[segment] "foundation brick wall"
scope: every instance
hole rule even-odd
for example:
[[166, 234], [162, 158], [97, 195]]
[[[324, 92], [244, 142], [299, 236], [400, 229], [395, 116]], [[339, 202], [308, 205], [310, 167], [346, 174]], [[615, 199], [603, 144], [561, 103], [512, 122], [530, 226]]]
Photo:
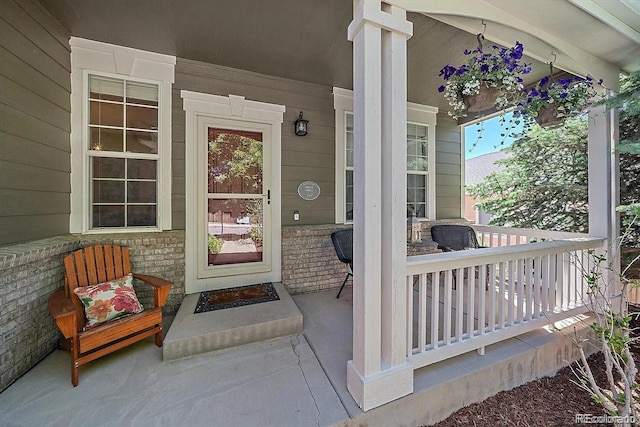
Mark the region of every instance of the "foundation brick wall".
[[[337, 257], [331, 241], [330, 235], [334, 231], [352, 227], [347, 225], [332, 225], [282, 226], [282, 282], [289, 293], [294, 294], [317, 292], [337, 288], [341, 285], [348, 270], [347, 266], [339, 261]], [[420, 255], [439, 252], [435, 243], [431, 241], [430, 230], [431, 226], [438, 224], [469, 224], [465, 219], [442, 219], [444, 220], [427, 221], [421, 222], [423, 244], [407, 244], [407, 256]]]
[[289, 293], [296, 294], [316, 292], [339, 287], [342, 283], [348, 270], [348, 266], [338, 260], [330, 237], [332, 232], [351, 227], [342, 225], [317, 225], [313, 226], [282, 226], [282, 282]]
[[[62, 288], [64, 272], [63, 257], [76, 249], [93, 244], [114, 244], [130, 247], [133, 271], [158, 276], [174, 282], [164, 310], [165, 315], [176, 312], [184, 296], [184, 230], [158, 233], [135, 233], [108, 235], [67, 235], [8, 246], [0, 247], [0, 392], [56, 348], [60, 334], [48, 311], [48, 298], [55, 291]], [[135, 283], [134, 286], [142, 304], [146, 306], [153, 306], [153, 292], [143, 284]]]

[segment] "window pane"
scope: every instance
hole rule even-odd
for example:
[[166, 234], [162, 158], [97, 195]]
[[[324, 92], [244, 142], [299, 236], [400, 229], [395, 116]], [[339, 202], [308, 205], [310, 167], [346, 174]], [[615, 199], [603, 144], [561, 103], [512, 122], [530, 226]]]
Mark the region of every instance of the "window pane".
[[158, 154], [158, 137], [157, 132], [150, 132], [132, 131], [126, 130], [127, 142], [127, 151], [137, 153], [141, 153]]
[[110, 205], [108, 206], [93, 206], [93, 227], [121, 227], [125, 225], [125, 212], [124, 205]]
[[209, 142], [208, 165], [209, 174], [208, 191], [212, 193], [257, 194], [262, 194], [262, 175], [263, 157], [262, 134], [257, 132], [248, 132], [209, 128]]
[[155, 180], [157, 175], [156, 164], [158, 163], [154, 160], [128, 159], [127, 164], [127, 175], [129, 179], [151, 179]]
[[158, 86], [153, 84], [149, 84], [137, 82], [127, 82], [126, 88], [127, 90], [127, 103], [131, 103], [156, 106], [158, 105]]
[[90, 98], [97, 99], [121, 102], [123, 101], [124, 93], [124, 82], [119, 79], [90, 75], [89, 78]]
[[407, 189], [407, 216], [409, 217], [414, 214], [418, 217], [422, 218], [426, 217], [427, 184], [427, 175], [407, 174], [407, 180], [408, 184]]
[[156, 203], [156, 193], [157, 187], [155, 181], [128, 181], [127, 184], [127, 203]]
[[93, 203], [124, 203], [125, 199], [125, 185], [124, 181], [98, 180], [94, 180], [93, 185]]
[[346, 178], [345, 199], [346, 203], [345, 204], [346, 220], [353, 220], [354, 197], [353, 174], [353, 170], [346, 170]]
[[127, 105], [127, 127], [130, 128], [142, 129], [157, 130], [158, 124], [158, 110], [155, 108], [142, 107]]
[[428, 128], [424, 126], [412, 124], [407, 124], [407, 170], [428, 171], [428, 145], [427, 134]]
[[353, 167], [354, 161], [354, 141], [353, 118], [353, 114], [347, 114], [346, 119], [346, 147], [345, 151], [346, 155], [346, 166]]
[[125, 159], [112, 158], [92, 157], [92, 174], [93, 178], [119, 178], [124, 179], [125, 175], [124, 173], [125, 169]]
[[221, 265], [262, 261], [263, 233], [263, 216], [262, 207], [263, 201], [260, 197], [255, 199], [209, 199], [208, 204], [208, 265]]
[[106, 151], [123, 152], [123, 130], [90, 127], [90, 138], [89, 149], [97, 151]]
[[156, 226], [156, 205], [141, 206], [137, 205], [135, 206], [127, 206], [127, 216], [128, 226]]
[[112, 126], [123, 127], [123, 105], [96, 101], [90, 101], [90, 124], [108, 126]]

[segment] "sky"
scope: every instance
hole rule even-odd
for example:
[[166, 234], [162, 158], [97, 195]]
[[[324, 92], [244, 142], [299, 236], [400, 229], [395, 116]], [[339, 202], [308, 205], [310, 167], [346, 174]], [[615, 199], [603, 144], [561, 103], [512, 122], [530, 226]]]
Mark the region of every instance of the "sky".
[[[512, 129], [509, 129], [509, 122], [511, 118], [511, 113], [507, 113], [504, 117], [505, 123], [501, 124], [499, 116], [486, 121], [465, 127], [465, 158], [468, 159], [489, 153], [499, 151], [509, 146], [515, 139], [507, 134], [517, 133], [520, 133], [522, 129], [522, 124], [516, 126]], [[506, 134], [508, 135], [504, 137], [500, 134]]]

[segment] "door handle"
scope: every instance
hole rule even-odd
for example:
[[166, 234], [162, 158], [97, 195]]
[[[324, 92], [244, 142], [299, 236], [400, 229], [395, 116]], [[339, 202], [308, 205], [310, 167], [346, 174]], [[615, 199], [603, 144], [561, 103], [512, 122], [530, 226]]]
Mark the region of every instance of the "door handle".
[[271, 199], [271, 193], [269, 189], [267, 192], [267, 204], [270, 205]]

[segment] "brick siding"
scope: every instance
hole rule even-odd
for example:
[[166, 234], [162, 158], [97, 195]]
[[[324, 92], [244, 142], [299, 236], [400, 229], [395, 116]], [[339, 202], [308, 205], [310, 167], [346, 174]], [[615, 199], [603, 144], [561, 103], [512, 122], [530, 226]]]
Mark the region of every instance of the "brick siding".
[[[184, 296], [184, 230], [159, 233], [141, 233], [106, 235], [87, 235], [81, 236], [67, 235], [0, 248], [0, 392], [6, 388], [48, 354], [55, 349], [60, 334], [48, 311], [48, 298], [55, 291], [62, 288], [64, 272], [63, 257], [77, 248], [99, 243], [127, 246], [130, 250], [133, 271], [158, 276], [174, 282], [166, 305], [163, 310], [164, 314], [172, 314], [176, 312]], [[153, 293], [145, 284], [135, 283], [134, 286], [142, 304], [147, 307], [153, 305]]]

